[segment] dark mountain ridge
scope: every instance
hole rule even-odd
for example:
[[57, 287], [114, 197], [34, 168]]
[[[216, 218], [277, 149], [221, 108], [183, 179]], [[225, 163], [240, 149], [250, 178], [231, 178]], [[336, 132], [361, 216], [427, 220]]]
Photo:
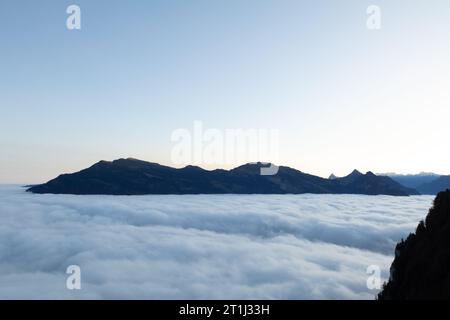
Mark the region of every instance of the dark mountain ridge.
[[395, 258], [391, 267], [391, 275], [389, 281], [384, 286], [382, 291], [377, 298], [380, 300], [407, 300], [450, 299], [450, 189], [438, 194], [434, 202], [433, 208], [429, 212], [425, 220], [420, 222], [414, 234], [410, 234], [406, 240], [398, 243], [395, 249]]
[[359, 194], [405, 196], [418, 194], [416, 190], [405, 187], [387, 177], [377, 176], [370, 172], [363, 174], [356, 170], [346, 177], [331, 180], [308, 174], [292, 168], [281, 166], [276, 175], [269, 176], [260, 174], [261, 168], [267, 167], [261, 163], [246, 164], [230, 170], [217, 169], [211, 171], [193, 166], [189, 166], [179, 169], [129, 158], [116, 160], [111, 162], [101, 161], [86, 169], [72, 174], [64, 174], [44, 184], [33, 186], [27, 190], [34, 193], [68, 194], [83, 195], [93, 194], [114, 195], [178, 194], [301, 194], [305, 193], [322, 194]]

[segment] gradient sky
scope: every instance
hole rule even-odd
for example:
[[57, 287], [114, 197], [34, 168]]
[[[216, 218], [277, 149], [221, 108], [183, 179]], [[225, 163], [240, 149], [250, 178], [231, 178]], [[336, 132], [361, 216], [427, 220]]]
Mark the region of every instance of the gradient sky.
[[[281, 130], [278, 163], [323, 176], [348, 174], [354, 167], [362, 171], [412, 173], [428, 170], [450, 175], [450, 149], [448, 145], [450, 118], [450, 2], [446, 0], [386, 1], [342, 0], [338, 1], [258, 0], [113, 1], [109, 0], [48, 1], [1, 0], [0, 8], [0, 183], [33, 183], [45, 181], [61, 173], [77, 171], [101, 160], [131, 157], [171, 165], [171, 133], [178, 128], [192, 128], [194, 120], [201, 120], [207, 128], [268, 128]], [[66, 7], [77, 3], [82, 9], [82, 31], [66, 30]], [[382, 30], [368, 31], [366, 9], [372, 3], [382, 8]]]

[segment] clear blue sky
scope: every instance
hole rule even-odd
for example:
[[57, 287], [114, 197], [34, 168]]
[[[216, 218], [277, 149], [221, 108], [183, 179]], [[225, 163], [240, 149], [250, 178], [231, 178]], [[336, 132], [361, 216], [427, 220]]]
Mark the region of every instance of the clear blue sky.
[[[194, 120], [200, 120], [209, 128], [279, 128], [281, 138], [279, 162], [315, 174], [326, 176], [332, 172], [341, 176], [355, 168], [377, 172], [396, 171], [401, 173], [427, 171], [450, 174], [450, 152], [448, 146], [450, 106], [450, 2], [444, 0], [386, 1], [343, 0], [339, 1], [262, 0], [108, 1], [48, 1], [1, 0], [0, 8], [0, 183], [32, 183], [45, 181], [63, 172], [77, 171], [101, 159], [110, 160], [122, 157], [133, 157], [170, 165], [171, 133], [178, 128], [192, 128]], [[80, 5], [82, 12], [82, 31], [66, 30], [66, 7], [71, 4]], [[370, 31], [366, 28], [366, 8], [373, 3], [382, 8], [382, 30]]]

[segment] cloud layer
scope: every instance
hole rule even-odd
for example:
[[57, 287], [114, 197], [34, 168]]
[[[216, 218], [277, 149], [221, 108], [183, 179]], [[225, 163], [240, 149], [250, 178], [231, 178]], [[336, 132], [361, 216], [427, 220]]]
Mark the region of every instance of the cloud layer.
[[[333, 195], [169, 196], [118, 197], [100, 196], [36, 195], [25, 193], [22, 188], [3, 186], [0, 190], [0, 298], [63, 299], [328, 299], [372, 299], [376, 293], [366, 288], [366, 270], [369, 265], [380, 265], [386, 278], [395, 243], [412, 231], [431, 205], [432, 197], [408, 197]], [[80, 266], [82, 271], [82, 291], [66, 290], [66, 267], [74, 264]]]

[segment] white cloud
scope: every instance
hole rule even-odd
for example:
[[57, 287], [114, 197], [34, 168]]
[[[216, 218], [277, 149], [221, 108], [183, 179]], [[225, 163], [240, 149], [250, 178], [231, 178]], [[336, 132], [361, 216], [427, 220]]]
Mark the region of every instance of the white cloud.
[[[431, 205], [432, 197], [376, 197], [343, 195], [223, 196], [153, 196], [131, 197], [49, 195], [30, 195], [16, 187], [0, 187], [0, 298], [113, 299], [279, 299], [372, 299], [376, 293], [366, 288], [366, 267], [375, 264], [383, 268], [383, 277], [387, 276], [395, 243], [412, 231]], [[82, 268], [82, 291], [70, 291], [65, 288], [66, 268], [74, 263]]]

